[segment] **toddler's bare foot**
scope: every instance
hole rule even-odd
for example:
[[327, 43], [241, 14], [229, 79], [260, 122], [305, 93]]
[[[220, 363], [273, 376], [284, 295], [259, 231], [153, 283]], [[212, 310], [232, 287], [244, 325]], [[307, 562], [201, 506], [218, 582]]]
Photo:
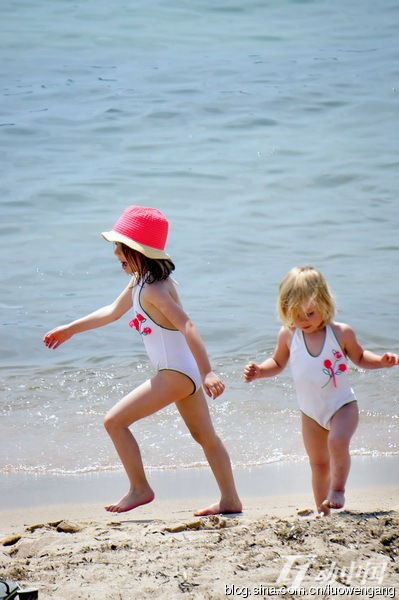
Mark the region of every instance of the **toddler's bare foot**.
[[318, 515], [316, 516], [321, 517], [325, 517], [330, 515], [330, 509], [326, 504], [322, 503], [317, 509]]
[[104, 508], [109, 512], [120, 513], [129, 511], [139, 506], [152, 502], [155, 496], [151, 489], [141, 494], [136, 493], [134, 490], [129, 491], [117, 504], [105, 506]]
[[216, 503], [210, 506], [195, 512], [193, 516], [206, 516], [222, 514], [237, 514], [242, 512], [242, 503], [238, 500], [230, 503], [222, 502]]
[[345, 496], [343, 490], [331, 490], [328, 495], [326, 499], [322, 504], [322, 511], [324, 506], [329, 509], [339, 509], [344, 507], [345, 501]]

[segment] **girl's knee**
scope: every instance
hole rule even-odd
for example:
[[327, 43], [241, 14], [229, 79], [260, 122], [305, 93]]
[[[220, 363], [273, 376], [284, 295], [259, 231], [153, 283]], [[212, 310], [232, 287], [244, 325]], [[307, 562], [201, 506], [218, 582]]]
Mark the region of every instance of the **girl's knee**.
[[193, 429], [195, 430], [190, 430], [191, 435], [196, 442], [204, 448], [210, 448], [219, 444], [220, 440], [214, 431], [205, 431], [197, 429]]
[[201, 430], [197, 429], [190, 429], [190, 433], [194, 441], [201, 445], [205, 442], [205, 438], [204, 434]]
[[132, 410], [127, 410], [123, 403], [124, 398], [123, 400], [112, 407], [106, 414], [103, 420], [103, 424], [107, 432], [110, 433], [113, 431], [118, 430], [122, 428], [127, 428], [138, 419]]
[[103, 424], [107, 432], [110, 434], [114, 431], [119, 429], [125, 427], [125, 425], [118, 415], [118, 414], [110, 410], [105, 416], [103, 422]]
[[104, 427], [108, 433], [113, 430], [114, 426], [114, 420], [112, 415], [109, 411], [105, 416], [103, 420], [103, 423]]
[[309, 462], [312, 472], [316, 475], [322, 476], [329, 473], [330, 465], [329, 458], [323, 459], [322, 459], [318, 458], [320, 459], [309, 459]]
[[311, 469], [313, 475], [317, 477], [325, 477], [329, 475], [330, 469], [330, 456], [328, 452], [324, 452], [323, 454], [317, 455], [308, 456], [309, 460], [309, 465]]

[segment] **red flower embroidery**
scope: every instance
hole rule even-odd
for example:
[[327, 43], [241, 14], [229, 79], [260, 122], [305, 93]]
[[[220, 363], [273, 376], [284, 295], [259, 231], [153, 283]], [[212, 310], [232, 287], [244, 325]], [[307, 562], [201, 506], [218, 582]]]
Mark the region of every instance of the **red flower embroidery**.
[[339, 375], [347, 370], [347, 365], [344, 363], [340, 363], [337, 365], [338, 361], [342, 359], [343, 357], [342, 353], [338, 351], [332, 350], [334, 357], [334, 364], [330, 359], [325, 359], [323, 363], [324, 366], [323, 371], [329, 378], [327, 382], [322, 386], [322, 388], [326, 387], [331, 380], [332, 380], [334, 387], [337, 387], [336, 375]]
[[135, 318], [133, 319], [129, 322], [129, 326], [136, 329], [141, 335], [149, 335], [152, 331], [150, 327], [146, 327], [142, 328], [143, 323], [147, 320], [142, 314], [138, 313], [137, 313]]
[[135, 318], [129, 322], [129, 326], [136, 329], [137, 330], [139, 330], [139, 322], [137, 318]]

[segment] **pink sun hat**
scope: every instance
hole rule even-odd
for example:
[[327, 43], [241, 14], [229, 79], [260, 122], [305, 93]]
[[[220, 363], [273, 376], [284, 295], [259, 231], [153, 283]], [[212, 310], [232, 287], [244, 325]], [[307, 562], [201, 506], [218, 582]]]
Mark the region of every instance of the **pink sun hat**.
[[157, 209], [135, 205], [126, 208], [114, 225], [112, 230], [101, 234], [105, 240], [112, 242], [117, 242], [122, 243], [134, 250], [138, 251], [149, 258], [156, 259], [170, 259], [169, 255], [165, 252], [165, 248], [168, 232], [168, 221], [164, 215]]

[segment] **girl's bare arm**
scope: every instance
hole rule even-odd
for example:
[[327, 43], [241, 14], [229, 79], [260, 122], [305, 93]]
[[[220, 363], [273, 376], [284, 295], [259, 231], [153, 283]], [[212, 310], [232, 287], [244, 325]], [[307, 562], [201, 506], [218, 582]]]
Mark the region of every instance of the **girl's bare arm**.
[[335, 326], [338, 332], [340, 342], [343, 350], [354, 364], [364, 369], [370, 369], [389, 368], [399, 364], [399, 356], [394, 353], [387, 352], [380, 355], [364, 349], [358, 341], [354, 330], [348, 325], [341, 323], [336, 323]]
[[276, 346], [273, 355], [260, 364], [257, 364], [253, 362], [248, 363], [244, 369], [244, 380], [249, 383], [255, 379], [267, 377], [272, 377], [277, 375], [283, 371], [288, 362], [290, 353], [289, 351], [291, 336], [291, 332], [287, 327], [282, 327], [279, 333]]
[[74, 335], [88, 330], [104, 326], [118, 319], [130, 309], [132, 305], [132, 283], [131, 282], [115, 300], [114, 302], [99, 309], [83, 317], [64, 325], [62, 325], [46, 333], [43, 339], [45, 345], [49, 348], [55, 349]]

